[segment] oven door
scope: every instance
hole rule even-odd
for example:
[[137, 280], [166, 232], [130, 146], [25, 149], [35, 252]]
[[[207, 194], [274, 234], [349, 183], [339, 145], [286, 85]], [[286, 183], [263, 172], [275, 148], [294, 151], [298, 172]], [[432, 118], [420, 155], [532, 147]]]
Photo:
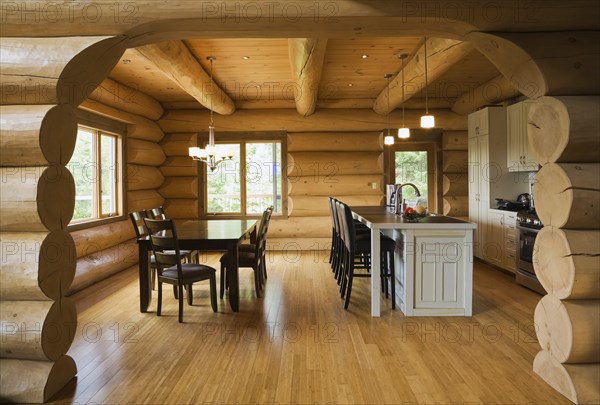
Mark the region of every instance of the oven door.
[[519, 232], [517, 255], [518, 268], [534, 275], [535, 273], [533, 266], [533, 256], [535, 239], [539, 230], [521, 226], [517, 226], [518, 234]]

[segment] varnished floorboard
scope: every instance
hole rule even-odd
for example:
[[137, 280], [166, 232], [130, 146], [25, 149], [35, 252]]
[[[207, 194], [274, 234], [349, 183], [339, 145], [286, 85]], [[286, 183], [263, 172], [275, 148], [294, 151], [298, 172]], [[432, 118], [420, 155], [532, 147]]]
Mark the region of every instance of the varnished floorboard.
[[[381, 318], [370, 318], [369, 279], [358, 279], [355, 285], [349, 310], [343, 310], [337, 287], [325, 255], [306, 252], [303, 256], [271, 254], [268, 263], [269, 277], [263, 299], [254, 298], [251, 269], [240, 271], [240, 313], [232, 313], [226, 300], [220, 300], [218, 314], [211, 311], [207, 283], [195, 286], [194, 307], [184, 305], [184, 324], [177, 323], [177, 303], [169, 288], [165, 288], [162, 316], [139, 313], [137, 268], [132, 268], [73, 296], [79, 311], [79, 323], [70, 354], [78, 364], [79, 376], [53, 399], [52, 404], [291, 404], [566, 404], [570, 403], [544, 383], [532, 370], [532, 361], [539, 349], [532, 321], [534, 308], [541, 296], [515, 284], [512, 277], [480, 263], [475, 264], [473, 318], [437, 317], [407, 318], [399, 311], [392, 311], [390, 300], [384, 300]], [[218, 268], [218, 254], [206, 254], [207, 263]]]

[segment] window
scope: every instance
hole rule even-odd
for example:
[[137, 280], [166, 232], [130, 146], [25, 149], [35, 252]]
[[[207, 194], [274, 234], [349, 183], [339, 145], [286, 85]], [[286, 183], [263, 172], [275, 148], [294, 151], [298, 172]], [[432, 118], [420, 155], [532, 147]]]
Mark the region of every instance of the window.
[[441, 184], [442, 178], [438, 169], [441, 165], [441, 154], [437, 151], [440, 149], [441, 141], [438, 136], [431, 135], [427, 141], [421, 142], [404, 142], [393, 145], [387, 149], [387, 173], [388, 179], [395, 184], [400, 184], [408, 182], [415, 184], [419, 189], [421, 196], [417, 197], [413, 187], [403, 187], [403, 195], [410, 207], [420, 203], [433, 212], [441, 212]]
[[72, 224], [91, 221], [121, 215], [122, 210], [121, 173], [120, 164], [121, 148], [121, 138], [118, 134], [112, 133], [84, 125], [79, 125], [75, 149], [68, 166], [74, 178], [76, 191], [75, 211], [71, 222]]
[[282, 171], [282, 150], [284, 146], [282, 140], [253, 140], [216, 144], [217, 150], [226, 149], [235, 157], [231, 160], [220, 163], [214, 171], [206, 170], [206, 214], [227, 214], [239, 216], [254, 215], [260, 215], [267, 207], [273, 205], [275, 214], [282, 214], [284, 210]]

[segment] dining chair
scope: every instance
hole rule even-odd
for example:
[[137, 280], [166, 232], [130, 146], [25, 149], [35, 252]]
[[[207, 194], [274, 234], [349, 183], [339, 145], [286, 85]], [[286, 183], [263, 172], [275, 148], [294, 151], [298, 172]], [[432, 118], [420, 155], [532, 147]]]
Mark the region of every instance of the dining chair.
[[183, 323], [183, 287], [187, 285], [187, 299], [189, 306], [193, 304], [192, 284], [200, 281], [209, 280], [211, 305], [214, 312], [217, 312], [216, 281], [216, 268], [197, 263], [183, 263], [176, 228], [173, 220], [167, 219], [163, 220], [159, 219], [154, 220], [145, 218], [144, 222], [149, 233], [152, 247], [156, 261], [157, 269], [158, 291], [157, 316], [161, 316], [162, 302], [162, 284], [167, 283], [177, 287], [178, 293], [179, 309], [178, 322]]
[[[238, 252], [238, 267], [241, 268], [245, 267], [253, 269], [254, 273], [255, 295], [260, 299], [260, 293], [267, 277], [266, 268], [266, 236], [271, 215], [273, 211], [272, 205], [263, 212], [255, 244], [240, 245]], [[225, 289], [228, 288], [227, 278], [226, 276], [227, 264], [229, 261], [229, 251], [220, 258], [220, 297], [223, 298]]]
[[[160, 206], [146, 211], [147, 217], [153, 219], [161, 219], [163, 220], [168, 219], [165, 213], [164, 206]], [[186, 250], [182, 250], [181, 253], [184, 261], [188, 261], [196, 263], [200, 263], [199, 251]]]
[[[139, 239], [143, 237], [148, 236], [148, 232], [145, 224], [143, 219], [147, 218], [147, 211], [135, 211], [129, 213], [129, 216], [135, 231], [136, 239]], [[151, 270], [151, 277], [152, 289], [155, 290], [156, 280], [156, 261], [154, 255], [150, 255], [149, 263]]]
[[[340, 295], [345, 299], [344, 308], [347, 309], [349, 305], [353, 282], [354, 277], [371, 277], [370, 271], [371, 255], [371, 242], [370, 235], [362, 234], [356, 234], [355, 229], [355, 225], [350, 208], [345, 204], [338, 201], [337, 206], [342, 231], [343, 251], [342, 257]], [[392, 308], [395, 309], [395, 283], [394, 260], [395, 242], [389, 237], [382, 235], [380, 240], [381, 252], [381, 274], [382, 284], [387, 298], [388, 296], [387, 281], [388, 277], [390, 280], [392, 300]], [[367, 273], [357, 273], [355, 270], [360, 267], [367, 270]], [[357, 266], [358, 263], [363, 266]], [[359, 258], [358, 262], [355, 260]]]
[[[266, 234], [267, 234], [274, 207], [270, 205], [263, 213], [263, 217], [267, 212], [266, 218], [263, 220], [266, 221], [264, 226], [265, 240], [264, 239], [265, 248], [261, 251], [262, 257], [261, 261], [262, 267], [262, 282], [264, 283], [267, 278], [268, 278], [266, 266]], [[239, 251], [251, 252], [255, 252], [257, 248], [256, 245], [256, 241], [253, 243], [243, 244], [239, 246]], [[261, 225], [263, 219], [261, 217]]]

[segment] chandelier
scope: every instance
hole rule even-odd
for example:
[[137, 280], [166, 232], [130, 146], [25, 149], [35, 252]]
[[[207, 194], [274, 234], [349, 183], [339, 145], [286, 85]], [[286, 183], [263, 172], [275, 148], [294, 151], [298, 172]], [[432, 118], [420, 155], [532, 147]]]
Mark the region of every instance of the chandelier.
[[[215, 146], [215, 140], [213, 116], [213, 98], [211, 95], [210, 102], [210, 113], [209, 134], [209, 140], [208, 144], [204, 149], [197, 147], [189, 147], [189, 155], [194, 160], [205, 163], [212, 172], [216, 169], [217, 165], [224, 161], [233, 159], [233, 155], [226, 152], [217, 154], [217, 149]], [[210, 75], [211, 91], [214, 87], [213, 76], [213, 61], [217, 59], [211, 55], [206, 58], [210, 61]]]

